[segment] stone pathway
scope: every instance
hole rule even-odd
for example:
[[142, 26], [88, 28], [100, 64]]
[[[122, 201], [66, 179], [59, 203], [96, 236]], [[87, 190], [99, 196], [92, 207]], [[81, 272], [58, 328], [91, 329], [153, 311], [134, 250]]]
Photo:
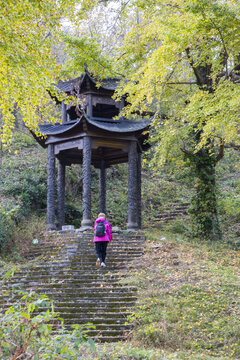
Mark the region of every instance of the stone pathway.
[[74, 232], [72, 236], [62, 234], [56, 238], [48, 239], [33, 246], [29, 251], [28, 258], [40, 257], [32, 264], [15, 272], [13, 277], [9, 278], [2, 287], [0, 298], [0, 311], [3, 311], [13, 303], [19, 295], [13, 293], [11, 289], [19, 289], [25, 291], [34, 290], [40, 294], [46, 294], [54, 303], [54, 308], [64, 320], [66, 328], [71, 328], [71, 325], [91, 323], [95, 325], [96, 329], [90, 331], [89, 335], [95, 337], [97, 341], [108, 342], [123, 340], [132, 326], [126, 324], [126, 320], [131, 308], [135, 304], [137, 288], [119, 283], [125, 276], [120, 272], [134, 259], [143, 255], [144, 236], [138, 235], [115, 235], [113, 244], [109, 246], [107, 251], [106, 268], [95, 268], [96, 256], [91, 234], [79, 234]]

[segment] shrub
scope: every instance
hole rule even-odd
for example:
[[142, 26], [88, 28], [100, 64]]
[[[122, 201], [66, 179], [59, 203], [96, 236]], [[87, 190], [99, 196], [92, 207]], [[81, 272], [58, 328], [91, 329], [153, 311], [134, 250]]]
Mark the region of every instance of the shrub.
[[3, 360], [25, 358], [23, 359], [43, 360], [41, 359], [75, 360], [79, 359], [79, 345], [84, 344], [90, 347], [94, 352], [95, 348], [93, 341], [86, 336], [89, 329], [94, 327], [88, 324], [83, 327], [78, 326], [74, 326], [74, 330], [70, 332], [66, 332], [62, 321], [54, 311], [53, 306], [49, 299], [44, 295], [38, 295], [34, 293], [27, 294], [17, 293], [23, 296], [3, 314], [0, 315], [0, 358]]
[[0, 252], [2, 252], [2, 248], [3, 249], [12, 233], [12, 222], [11, 218], [7, 216], [0, 212]]
[[12, 235], [15, 223], [16, 215], [18, 213], [19, 209], [19, 205], [15, 204], [9, 200], [10, 201], [6, 203], [4, 200], [0, 208], [0, 252], [2, 252], [3, 251]]

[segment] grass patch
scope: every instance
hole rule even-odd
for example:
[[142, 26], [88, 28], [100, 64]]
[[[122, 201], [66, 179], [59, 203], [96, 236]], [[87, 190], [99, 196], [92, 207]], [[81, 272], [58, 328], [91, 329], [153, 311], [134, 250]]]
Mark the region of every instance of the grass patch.
[[212, 243], [192, 241], [188, 241], [181, 235], [162, 233], [157, 230], [152, 230], [147, 236], [147, 251], [139, 267], [133, 274], [133, 280], [139, 284], [139, 301], [130, 319], [135, 323], [135, 329], [132, 336], [132, 342], [139, 346], [154, 349], [160, 348], [174, 354], [180, 359], [210, 358], [227, 359], [240, 359], [240, 324], [239, 320], [240, 310], [239, 264], [240, 252], [234, 250], [225, 243]]

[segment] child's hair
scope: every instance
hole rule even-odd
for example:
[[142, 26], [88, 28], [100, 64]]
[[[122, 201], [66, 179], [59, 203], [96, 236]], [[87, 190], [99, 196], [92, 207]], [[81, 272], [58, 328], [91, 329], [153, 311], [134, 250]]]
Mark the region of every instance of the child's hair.
[[98, 218], [105, 218], [107, 216], [103, 213], [99, 213], [98, 216]]

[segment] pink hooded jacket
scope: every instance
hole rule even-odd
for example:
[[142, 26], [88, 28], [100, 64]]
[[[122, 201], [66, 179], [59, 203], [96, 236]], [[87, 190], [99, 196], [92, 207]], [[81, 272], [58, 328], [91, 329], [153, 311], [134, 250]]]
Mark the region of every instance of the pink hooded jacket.
[[94, 232], [95, 232], [98, 222], [105, 221], [104, 223], [106, 231], [106, 234], [102, 237], [97, 237], [95, 234], [94, 237], [93, 242], [104, 241], [112, 242], [112, 232], [110, 223], [104, 218], [97, 218], [94, 225]]

